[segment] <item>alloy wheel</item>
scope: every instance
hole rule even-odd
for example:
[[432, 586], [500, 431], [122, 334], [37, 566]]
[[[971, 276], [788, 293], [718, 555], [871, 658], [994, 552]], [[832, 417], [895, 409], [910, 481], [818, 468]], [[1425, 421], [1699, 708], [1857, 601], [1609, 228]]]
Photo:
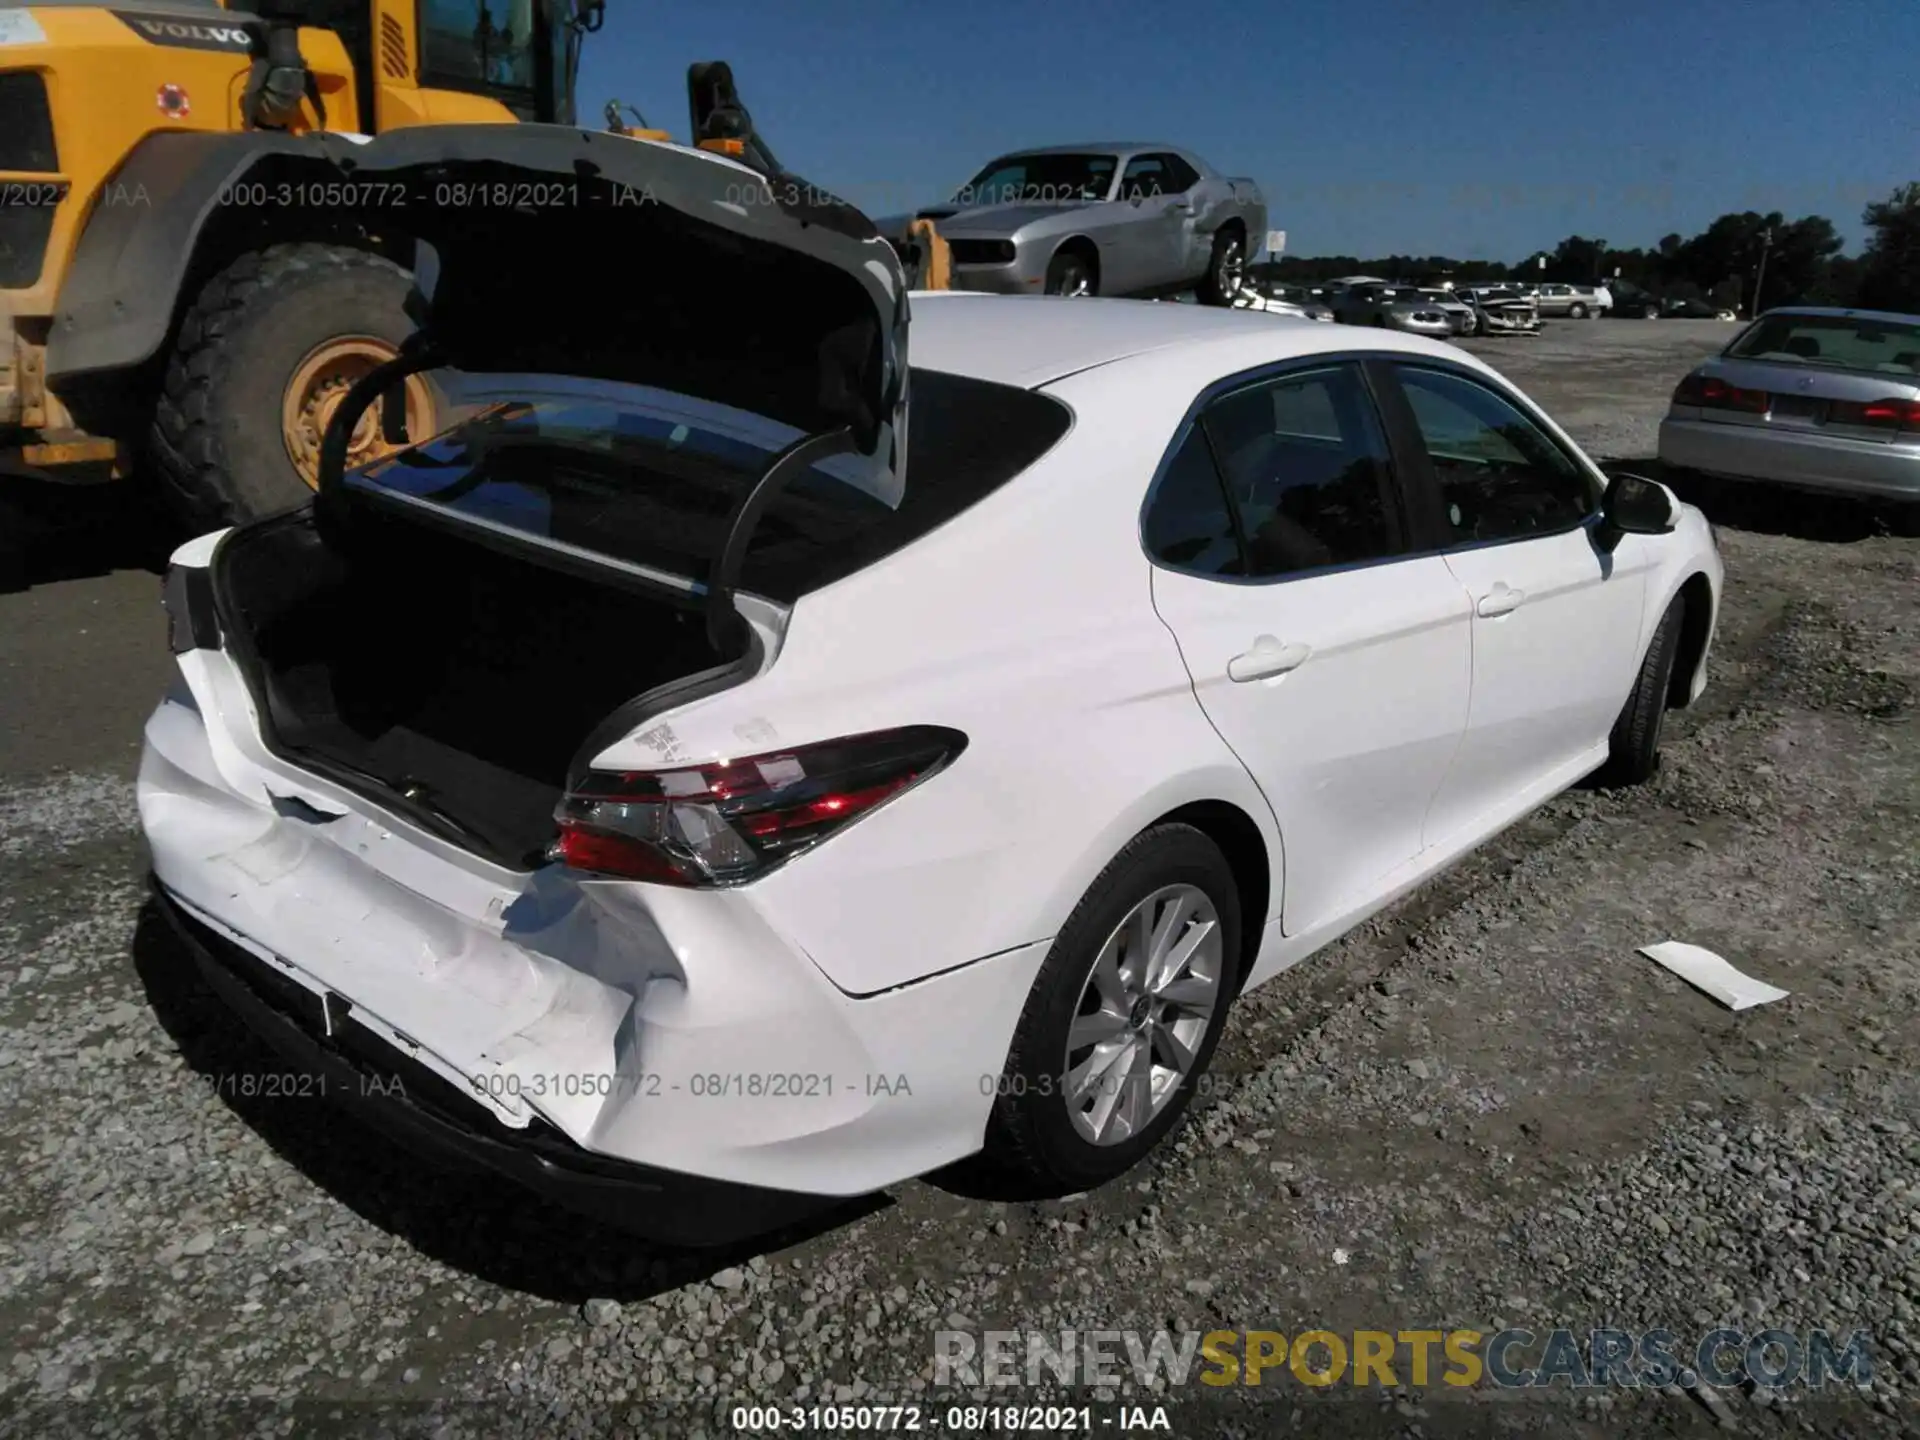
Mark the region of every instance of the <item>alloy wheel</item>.
[[1243, 248], [1238, 238], [1229, 238], [1222, 250], [1216, 276], [1217, 287], [1221, 294], [1231, 296], [1239, 291], [1244, 275], [1245, 261]]
[[1194, 885], [1178, 884], [1158, 889], [1135, 906], [1102, 944], [1082, 989], [1065, 1048], [1063, 1093], [1073, 1125], [1080, 1137], [1097, 1146], [1118, 1145], [1141, 1133], [1166, 1107], [1192, 1072], [1219, 1005], [1225, 968], [1220, 921], [1211, 899]]

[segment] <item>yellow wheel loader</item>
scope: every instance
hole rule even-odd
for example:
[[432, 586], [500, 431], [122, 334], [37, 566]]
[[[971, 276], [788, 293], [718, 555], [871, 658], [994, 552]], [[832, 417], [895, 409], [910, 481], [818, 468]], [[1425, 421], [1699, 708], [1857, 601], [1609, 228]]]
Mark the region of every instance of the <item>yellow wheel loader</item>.
[[[219, 525], [285, 508], [307, 498], [329, 417], [353, 381], [393, 356], [413, 327], [404, 310], [414, 250], [402, 209], [302, 180], [304, 138], [317, 130], [369, 135], [417, 125], [575, 121], [575, 81], [582, 36], [600, 27], [604, 4], [569, 0], [248, 0], [245, 9], [199, 0], [131, 0], [123, 8], [55, 1], [0, 9], [0, 492], [14, 475], [76, 484], [142, 472], [192, 524]], [[409, 430], [417, 437], [433, 425], [437, 397], [417, 378], [404, 399]], [[385, 428], [365, 422], [350, 439], [355, 464], [389, 449]], [[494, 204], [494, 195], [407, 196], [411, 203]]]

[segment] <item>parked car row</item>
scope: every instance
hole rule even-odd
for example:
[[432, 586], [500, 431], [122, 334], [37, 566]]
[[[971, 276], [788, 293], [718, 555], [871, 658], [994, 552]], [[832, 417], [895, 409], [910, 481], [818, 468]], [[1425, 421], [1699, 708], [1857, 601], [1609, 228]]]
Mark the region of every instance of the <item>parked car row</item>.
[[1500, 286], [1451, 287], [1403, 285], [1361, 275], [1328, 282], [1320, 291], [1323, 302], [1340, 322], [1445, 338], [1475, 335], [1538, 332], [1540, 321], [1536, 305], [1516, 291]]

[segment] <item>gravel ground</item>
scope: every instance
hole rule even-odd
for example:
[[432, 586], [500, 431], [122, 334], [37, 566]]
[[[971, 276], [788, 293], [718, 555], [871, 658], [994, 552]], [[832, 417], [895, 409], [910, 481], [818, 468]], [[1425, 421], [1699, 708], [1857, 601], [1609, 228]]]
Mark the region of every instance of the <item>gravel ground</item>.
[[[1670, 728], [1664, 772], [1641, 792], [1567, 794], [1380, 919], [1241, 1003], [1216, 1062], [1225, 1082], [1171, 1150], [1096, 1195], [1040, 1205], [1002, 1201], [979, 1175], [936, 1176], [812, 1229], [727, 1254], [664, 1251], [572, 1219], [490, 1181], [425, 1169], [308, 1097], [242, 1095], [235, 1077], [280, 1068], [228, 1023], [142, 909], [143, 857], [130, 794], [139, 725], [167, 670], [153, 576], [132, 570], [52, 580], [0, 603], [0, 1078], [16, 1099], [0, 1116], [0, 1433], [726, 1434], [732, 1404], [888, 1399], [928, 1405], [934, 1331], [993, 1328], [1648, 1328], [1870, 1331], [1874, 1379], [1864, 1391], [1708, 1392], [1321, 1392], [1287, 1381], [1179, 1410], [1178, 1433], [1622, 1434], [1911, 1432], [1920, 1417], [1920, 1076], [1920, 827], [1920, 543], [1883, 536], [1874, 515], [1841, 505], [1715, 495], [1730, 584], [1709, 694]], [[1603, 321], [1479, 346], [1600, 455], [1644, 463], [1667, 389], [1727, 332], [1710, 323]], [[1668, 937], [1707, 945], [1792, 994], [1774, 1005], [1730, 1015], [1633, 952]]]

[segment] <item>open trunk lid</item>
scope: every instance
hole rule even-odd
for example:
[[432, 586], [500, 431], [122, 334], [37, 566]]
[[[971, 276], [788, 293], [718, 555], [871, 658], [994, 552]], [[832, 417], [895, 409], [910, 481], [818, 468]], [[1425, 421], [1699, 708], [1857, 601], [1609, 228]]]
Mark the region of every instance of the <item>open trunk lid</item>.
[[329, 146], [345, 190], [389, 206], [386, 221], [431, 248], [419, 267], [419, 324], [450, 367], [468, 371], [542, 372], [657, 386], [767, 416], [810, 434], [847, 426], [861, 454], [880, 457], [897, 487], [904, 473], [907, 313], [904, 277], [891, 247], [862, 212], [793, 176], [768, 177], [711, 152], [566, 127], [473, 125], [411, 128], [364, 143]]
[[357, 385], [337, 409], [320, 473], [320, 510], [338, 509], [345, 438], [367, 405], [409, 372], [439, 367], [469, 375], [541, 375], [657, 390], [772, 423], [787, 441], [770, 459], [766, 496], [745, 498], [700, 583], [716, 616], [734, 622], [729, 569], [773, 489], [810, 467], [837, 457], [836, 473], [891, 507], [904, 497], [908, 402], [908, 292], [898, 256], [864, 213], [790, 175], [767, 176], [711, 152], [567, 127], [475, 125], [405, 129], [367, 143], [321, 142], [343, 190], [378, 210], [381, 226], [402, 228], [419, 243], [413, 313], [420, 328], [400, 360]]

